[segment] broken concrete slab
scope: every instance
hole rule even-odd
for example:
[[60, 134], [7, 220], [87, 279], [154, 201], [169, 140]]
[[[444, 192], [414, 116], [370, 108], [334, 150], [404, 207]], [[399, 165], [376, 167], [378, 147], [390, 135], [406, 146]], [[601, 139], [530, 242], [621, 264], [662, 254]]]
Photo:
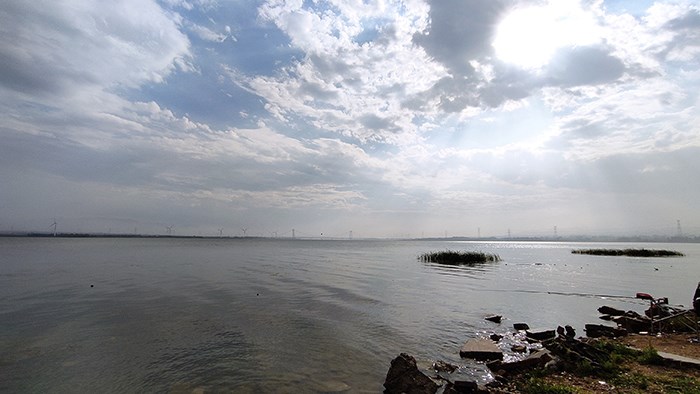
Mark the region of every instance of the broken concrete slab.
[[503, 359], [503, 353], [499, 347], [494, 342], [489, 339], [483, 338], [479, 338], [475, 339], [468, 339], [460, 349], [460, 356], [463, 358], [471, 358], [480, 361], [495, 360], [499, 360]]
[[585, 327], [586, 335], [591, 338], [596, 338], [603, 337], [614, 338], [623, 336], [627, 335], [627, 330], [623, 328], [616, 328], [608, 326], [602, 325], [590, 324], [586, 324]]
[[543, 341], [549, 339], [555, 338], [556, 334], [554, 329], [538, 328], [534, 329], [530, 329], [526, 330], [526, 337], [532, 339], [538, 340], [539, 341]]
[[602, 307], [598, 308], [598, 312], [604, 315], [615, 316], [621, 316], [625, 315], [626, 311], [611, 307], [607, 306], [600, 306]]
[[525, 323], [514, 323], [513, 326], [514, 329], [519, 331], [523, 330], [527, 330], [529, 329], [529, 325]]
[[522, 360], [513, 362], [505, 363], [499, 360], [494, 361], [487, 363], [487, 367], [493, 372], [497, 374], [503, 375], [543, 366], [548, 362], [552, 360], [553, 358], [549, 350], [544, 349], [532, 352], [532, 353]]

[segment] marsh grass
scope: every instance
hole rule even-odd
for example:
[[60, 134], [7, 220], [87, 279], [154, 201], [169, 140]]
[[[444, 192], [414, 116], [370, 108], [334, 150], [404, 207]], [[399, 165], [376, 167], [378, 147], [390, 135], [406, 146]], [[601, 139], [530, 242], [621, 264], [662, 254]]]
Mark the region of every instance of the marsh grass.
[[531, 377], [518, 387], [521, 392], [527, 394], [574, 394], [580, 392], [572, 387], [561, 384], [550, 383], [543, 379], [538, 377]]
[[645, 249], [578, 249], [572, 250], [572, 254], [580, 254], [604, 256], [619, 256], [642, 257], [680, 257], [685, 255], [679, 251], [663, 250]]
[[419, 257], [420, 261], [448, 265], [473, 265], [491, 262], [497, 262], [501, 260], [499, 256], [495, 254], [490, 254], [481, 252], [463, 251], [458, 251], [446, 250], [448, 251], [430, 252], [421, 254]]

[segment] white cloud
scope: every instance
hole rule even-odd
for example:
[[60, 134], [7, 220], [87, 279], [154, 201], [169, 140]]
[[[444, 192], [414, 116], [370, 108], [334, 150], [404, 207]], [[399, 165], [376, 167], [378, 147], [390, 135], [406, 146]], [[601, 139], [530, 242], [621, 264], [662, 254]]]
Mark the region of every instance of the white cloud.
[[30, 97], [45, 94], [83, 94], [85, 89], [106, 89], [133, 88], [148, 82], [161, 82], [177, 68], [190, 69], [189, 40], [179, 31], [180, 17], [161, 9], [155, 2], [130, 0], [104, 3], [60, 1], [52, 2], [30, 2], [10, 0], [0, 4], [0, 30], [4, 38], [4, 43], [0, 49], [0, 55], [5, 59], [0, 70], [0, 80], [3, 86]]
[[[369, 220], [381, 212], [388, 228], [432, 216], [459, 228], [461, 215], [506, 226], [511, 217], [526, 223], [551, 223], [575, 210], [589, 216], [602, 209], [612, 218], [615, 198], [629, 199], [624, 216], [634, 217], [634, 207], [673, 206], [692, 217], [696, 188], [687, 186], [700, 144], [700, 79], [697, 6], [657, 4], [642, 17], [607, 13], [602, 2], [567, 2], [577, 13], [568, 16], [560, 4], [554, 25], [568, 19], [597, 25], [590, 41], [580, 40], [580, 31], [562, 35], [535, 67], [519, 67], [496, 57], [493, 42], [499, 21], [513, 9], [533, 2], [395, 1], [264, 1], [257, 9], [260, 18], [253, 27], [231, 19], [233, 3], [171, 0], [158, 3], [126, 1], [106, 4], [62, 1], [49, 3], [11, 1], [0, 4], [0, 30], [7, 39], [0, 52], [5, 60], [0, 67], [0, 136], [0, 179], [15, 188], [0, 190], [0, 199], [17, 212], [30, 215], [32, 205], [46, 204], [41, 192], [61, 188], [61, 204], [107, 209], [115, 215], [145, 217], [153, 223], [180, 211], [182, 223], [208, 223], [234, 212], [229, 222], [247, 220], [258, 212], [272, 226], [280, 212], [303, 221], [319, 208], [343, 226], [342, 220]], [[234, 29], [240, 41], [228, 42]], [[200, 38], [189, 41], [183, 30]], [[552, 8], [561, 3], [540, 3]]]

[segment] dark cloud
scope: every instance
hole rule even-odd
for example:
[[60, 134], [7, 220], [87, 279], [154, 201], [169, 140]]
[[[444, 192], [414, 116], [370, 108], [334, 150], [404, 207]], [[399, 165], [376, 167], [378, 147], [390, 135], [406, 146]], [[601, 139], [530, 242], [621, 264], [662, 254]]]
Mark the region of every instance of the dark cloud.
[[548, 77], [546, 81], [548, 85], [556, 86], [569, 87], [587, 85], [594, 85], [613, 82], [621, 77], [624, 73], [626, 69], [622, 61], [611, 54], [607, 48], [591, 46], [585, 47], [575, 47], [560, 50], [552, 61], [548, 68]]
[[[700, 10], [696, 9], [690, 9], [687, 13], [680, 17], [671, 20], [664, 25], [664, 28], [673, 33], [674, 37], [660, 53], [661, 58], [671, 58], [671, 60], [678, 60], [678, 58], [686, 58], [691, 55], [696, 60], [700, 59], [700, 51], [696, 50], [700, 43]], [[695, 47], [694, 54], [683, 54], [683, 51]]]
[[477, 0], [430, 0], [430, 24], [427, 31], [415, 34], [413, 39], [416, 44], [422, 46], [428, 54], [449, 68], [454, 75], [470, 75], [474, 71], [469, 62], [490, 55], [493, 51], [491, 44], [497, 22], [512, 1], [500, 0], [481, 1]]
[[700, 10], [694, 9], [690, 9], [686, 14], [680, 17], [672, 19], [665, 24], [665, 27], [670, 30], [693, 30], [697, 31], [700, 30]]

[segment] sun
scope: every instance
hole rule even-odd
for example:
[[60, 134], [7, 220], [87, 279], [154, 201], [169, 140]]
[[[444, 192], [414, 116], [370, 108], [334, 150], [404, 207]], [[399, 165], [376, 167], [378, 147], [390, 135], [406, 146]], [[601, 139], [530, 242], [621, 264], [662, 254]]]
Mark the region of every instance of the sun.
[[558, 1], [551, 2], [541, 6], [533, 6], [515, 9], [505, 16], [497, 27], [495, 37], [492, 43], [497, 57], [502, 61], [527, 69], [539, 69], [547, 65], [558, 50], [562, 48], [592, 44], [600, 40], [597, 23], [593, 15], [582, 9], [576, 1]]

